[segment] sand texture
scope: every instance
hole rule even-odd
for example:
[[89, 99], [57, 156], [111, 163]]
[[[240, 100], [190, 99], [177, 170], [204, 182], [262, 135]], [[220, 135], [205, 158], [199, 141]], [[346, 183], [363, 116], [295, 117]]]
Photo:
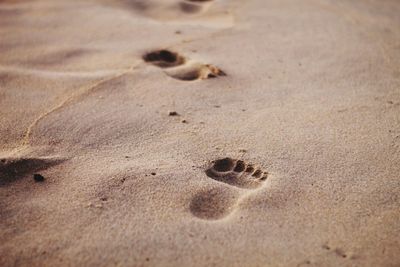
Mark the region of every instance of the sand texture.
[[164, 267], [197, 266], [239, 267], [354, 266], [400, 266], [400, 0], [208, 0], [0, 0], [0, 266], [160, 266]]

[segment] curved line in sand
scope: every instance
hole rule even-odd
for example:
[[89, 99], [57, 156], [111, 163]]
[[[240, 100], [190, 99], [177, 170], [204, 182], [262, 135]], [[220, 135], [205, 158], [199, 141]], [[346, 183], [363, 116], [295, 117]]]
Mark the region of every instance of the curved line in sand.
[[51, 71], [47, 70], [27, 69], [18, 67], [6, 66], [0, 66], [0, 71], [12, 72], [15, 73], [25, 75], [33, 75], [41, 77], [52, 78], [69, 77], [88, 78], [99, 77], [103, 77], [109, 75], [115, 75], [125, 70], [106, 70], [84, 71]]
[[30, 138], [33, 128], [44, 118], [50, 114], [60, 109], [64, 106], [71, 101], [91, 92], [99, 86], [107, 82], [121, 77], [128, 73], [132, 72], [132, 71], [141, 64], [137, 64], [123, 71], [116, 74], [111, 77], [108, 77], [87, 86], [81, 87], [81, 88], [65, 98], [59, 103], [50, 109], [43, 113], [38, 116], [29, 126], [26, 131], [22, 140], [22, 147], [25, 147], [29, 145]]

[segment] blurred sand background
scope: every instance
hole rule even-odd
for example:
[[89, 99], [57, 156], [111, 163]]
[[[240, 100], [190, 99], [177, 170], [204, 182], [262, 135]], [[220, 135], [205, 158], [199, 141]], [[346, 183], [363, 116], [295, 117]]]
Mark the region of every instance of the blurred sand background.
[[[0, 6], [0, 266], [393, 266], [400, 266], [400, 3], [395, 0], [303, 0], [216, 0], [212, 1], [166, 0], [1, 0]], [[44, 182], [35, 182], [32, 176], [35, 172], [44, 176]], [[241, 166], [254, 166], [255, 173], [247, 172]], [[264, 176], [256, 176], [259, 169]]]

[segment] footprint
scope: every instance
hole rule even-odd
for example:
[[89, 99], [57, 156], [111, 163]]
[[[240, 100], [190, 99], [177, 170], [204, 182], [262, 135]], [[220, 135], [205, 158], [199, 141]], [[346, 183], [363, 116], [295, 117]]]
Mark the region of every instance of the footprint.
[[190, 61], [183, 56], [178, 54], [178, 53], [163, 49], [162, 50], [158, 50], [147, 53], [143, 56], [143, 60], [146, 62], [159, 67], [165, 69], [165, 73], [171, 77], [180, 80], [187, 81], [202, 80], [211, 78], [215, 78], [219, 76], [226, 76], [226, 73], [217, 67], [210, 64], [206, 64], [192, 61]]
[[214, 0], [184, 0], [179, 3], [179, 5], [181, 10], [186, 13], [190, 14], [194, 14], [204, 12], [209, 6], [209, 4]]
[[188, 16], [196, 14], [201, 13], [207, 10], [210, 5], [211, 0], [206, 1], [186, 0], [113, 0], [115, 1], [107, 0], [101, 0], [104, 4], [109, 5], [114, 5], [155, 19], [158, 20], [179, 20], [182, 15], [188, 15]]
[[47, 169], [64, 161], [66, 161], [62, 159], [42, 158], [2, 158], [0, 161], [0, 187], [4, 186], [35, 172]]
[[188, 25], [200, 25], [204, 27], [219, 28], [233, 27], [234, 21], [233, 14], [227, 10], [225, 6], [213, 6], [216, 1], [210, 0], [96, 0], [96, 2], [100, 1], [105, 5], [114, 6], [125, 11], [157, 21], [164, 23], [168, 23]]
[[260, 187], [267, 178], [268, 174], [267, 172], [255, 167], [251, 164], [248, 164], [241, 160], [237, 160], [229, 158], [223, 158], [212, 162], [211, 166], [206, 170], [207, 176], [215, 180], [229, 184], [240, 188], [253, 189]]
[[215, 189], [201, 192], [200, 192], [195, 195], [191, 201], [189, 209], [192, 214], [199, 219], [212, 220], [216, 220], [224, 218], [231, 214], [235, 209], [240, 200], [252, 193], [263, 186], [268, 177], [268, 173], [260, 168], [255, 167], [253, 164], [249, 164], [242, 160], [228, 158], [224, 158], [213, 161], [205, 171], [207, 176], [217, 181], [225, 183], [245, 191], [239, 194], [239, 197], [235, 197], [234, 190], [225, 189], [233, 193]]

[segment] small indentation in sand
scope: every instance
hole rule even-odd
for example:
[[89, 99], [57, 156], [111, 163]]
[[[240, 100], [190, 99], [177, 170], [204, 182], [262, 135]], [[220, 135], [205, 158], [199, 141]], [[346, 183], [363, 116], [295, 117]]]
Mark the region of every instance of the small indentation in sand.
[[175, 111], [170, 111], [168, 115], [171, 116], [178, 116], [179, 114]]
[[236, 165], [234, 171], [235, 172], [239, 173], [244, 171], [246, 167], [245, 163], [243, 162], [245, 161], [239, 160], [236, 163]]
[[230, 158], [224, 158], [215, 161], [213, 167], [217, 172], [224, 172], [231, 171], [233, 168], [235, 164], [234, 163]]
[[164, 68], [168, 68], [177, 66], [181, 65], [185, 62], [185, 58], [177, 53], [168, 50], [163, 49], [161, 50], [150, 52], [148, 53], [143, 56], [143, 60], [159, 67]]
[[42, 174], [35, 173], [34, 175], [33, 173], [33, 179], [37, 182], [43, 182], [45, 180], [44, 176], [40, 175]]
[[241, 188], [253, 189], [261, 186], [263, 182], [267, 179], [268, 173], [259, 168], [255, 168], [252, 164], [249, 164], [243, 161], [229, 158], [223, 158], [212, 162], [211, 166], [206, 170], [207, 176], [215, 180], [222, 182]]
[[164, 50], [160, 50], [147, 53], [143, 56], [143, 60], [154, 65], [164, 68], [172, 67], [181, 65], [185, 63], [185, 58], [177, 53], [166, 50], [162, 49]]

